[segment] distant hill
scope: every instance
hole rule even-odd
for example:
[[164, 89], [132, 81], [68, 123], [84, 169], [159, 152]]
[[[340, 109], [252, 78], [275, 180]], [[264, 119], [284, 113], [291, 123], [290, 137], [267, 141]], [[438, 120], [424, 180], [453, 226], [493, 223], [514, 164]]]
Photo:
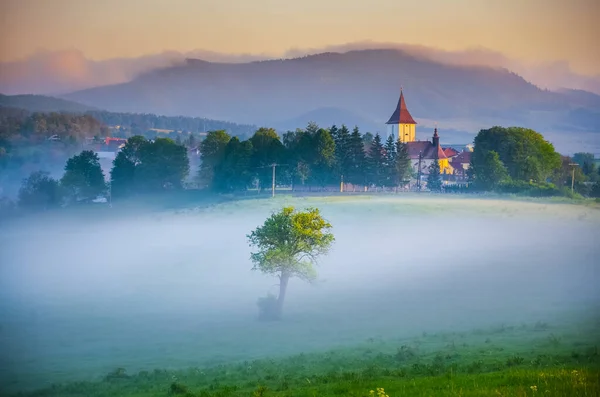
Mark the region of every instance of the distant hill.
[[[102, 123], [111, 127], [118, 126], [124, 128], [128, 134], [146, 134], [149, 130], [191, 132], [195, 133], [213, 130], [225, 130], [232, 135], [238, 136], [243, 138], [251, 136], [258, 127], [257, 126], [217, 120], [179, 116], [166, 116], [144, 113], [121, 113], [104, 111], [94, 107], [55, 97], [38, 95], [19, 95], [9, 96], [0, 94], [0, 128], [8, 128], [4, 123], [9, 115], [13, 120], [24, 119], [32, 113], [56, 113], [87, 114]], [[112, 134], [117, 133], [113, 129]]]
[[9, 96], [0, 94], [0, 107], [6, 107], [27, 110], [33, 112], [65, 112], [80, 113], [92, 110], [98, 110], [96, 107], [82, 104], [68, 100], [48, 96], [38, 95], [15, 95]]
[[64, 98], [114, 111], [127, 112], [145, 112], [170, 115], [198, 116], [256, 125], [283, 125], [288, 129], [295, 119], [301, 128], [306, 118], [312, 116], [338, 123], [353, 123], [339, 118], [345, 114], [360, 120], [361, 127], [370, 130], [385, 130], [385, 123], [393, 111], [403, 85], [409, 110], [422, 126], [425, 120], [438, 122], [441, 131], [445, 127], [474, 133], [491, 125], [521, 125], [539, 130], [563, 128], [574, 123], [573, 111], [585, 112], [585, 120], [577, 120], [576, 130], [599, 132], [595, 128], [600, 117], [598, 109], [570, 94], [543, 90], [508, 70], [485, 67], [450, 65], [414, 56], [399, 50], [362, 50], [343, 53], [324, 53], [300, 58], [232, 64], [189, 59], [183, 64], [149, 72], [127, 83], [89, 89], [68, 94]]

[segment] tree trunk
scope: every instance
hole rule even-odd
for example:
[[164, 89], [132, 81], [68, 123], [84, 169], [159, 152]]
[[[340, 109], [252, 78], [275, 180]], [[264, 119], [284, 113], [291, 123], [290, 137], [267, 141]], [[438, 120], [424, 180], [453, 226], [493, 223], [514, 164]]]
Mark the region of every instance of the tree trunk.
[[287, 289], [288, 283], [290, 276], [288, 273], [282, 273], [280, 277], [280, 282], [279, 286], [280, 288], [277, 303], [277, 317], [281, 317], [283, 309], [283, 306]]

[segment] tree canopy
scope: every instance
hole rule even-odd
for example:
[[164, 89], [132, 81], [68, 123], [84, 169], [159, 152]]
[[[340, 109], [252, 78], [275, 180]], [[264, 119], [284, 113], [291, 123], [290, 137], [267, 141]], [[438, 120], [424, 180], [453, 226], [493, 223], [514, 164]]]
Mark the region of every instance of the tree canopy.
[[65, 172], [61, 180], [61, 185], [64, 189], [66, 196], [75, 201], [86, 200], [93, 199], [106, 191], [106, 184], [103, 172], [100, 165], [98, 155], [92, 151], [86, 150], [68, 160], [65, 167]]
[[116, 197], [134, 193], [150, 193], [173, 189], [180, 189], [189, 172], [189, 159], [187, 155], [187, 149], [183, 146], [176, 144], [173, 140], [166, 138], [159, 138], [151, 142], [143, 137], [137, 136], [128, 139], [127, 143], [115, 158], [111, 172], [111, 184], [112, 194]]
[[269, 316], [280, 317], [289, 279], [295, 277], [310, 282], [314, 281], [317, 276], [315, 267], [318, 257], [328, 253], [334, 241], [334, 237], [330, 230], [333, 226], [322, 217], [318, 209], [310, 208], [305, 211], [299, 212], [292, 207], [285, 207], [281, 211], [274, 213], [259, 227], [250, 233], [247, 237], [251, 246], [258, 249], [251, 254], [253, 269], [269, 275], [276, 275], [280, 281], [280, 289], [275, 306], [266, 309]]
[[59, 183], [55, 179], [51, 178], [47, 172], [38, 171], [33, 173], [27, 178], [23, 182], [18, 195], [19, 206], [31, 210], [47, 210], [53, 208], [59, 207], [61, 203], [61, 196]]
[[545, 140], [542, 135], [533, 130], [519, 127], [492, 127], [494, 128], [479, 131], [474, 141], [475, 148], [472, 155], [473, 175], [476, 180], [478, 172], [485, 172], [486, 162], [489, 162], [488, 152], [493, 151], [498, 154], [498, 158], [505, 168], [509, 177], [515, 181], [523, 181], [546, 182], [561, 165], [560, 155], [554, 149], [553, 145]]

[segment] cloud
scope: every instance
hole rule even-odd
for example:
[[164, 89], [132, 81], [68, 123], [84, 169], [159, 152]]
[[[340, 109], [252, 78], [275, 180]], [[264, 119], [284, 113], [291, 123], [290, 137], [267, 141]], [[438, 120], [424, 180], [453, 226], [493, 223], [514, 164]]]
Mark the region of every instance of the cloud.
[[484, 48], [471, 48], [460, 51], [450, 51], [426, 46], [385, 42], [362, 41], [316, 48], [292, 48], [281, 54], [229, 54], [199, 49], [184, 53], [173, 51], [165, 51], [161, 53], [134, 58], [118, 58], [99, 61], [88, 60], [80, 50], [68, 50], [52, 52], [40, 51], [23, 60], [0, 64], [0, 92], [7, 94], [31, 93], [56, 95], [87, 88], [128, 82], [143, 73], [159, 68], [163, 68], [182, 62], [187, 58], [194, 58], [212, 62], [231, 63], [239, 63], [270, 59], [300, 57], [325, 52], [344, 52], [356, 50], [390, 48], [404, 51], [414, 56], [426, 58], [442, 63], [463, 66], [483, 66], [509, 69], [542, 88], [553, 90], [564, 88], [582, 89], [600, 94], [600, 76], [585, 76], [573, 72], [567, 61], [533, 64], [510, 58], [499, 52]]

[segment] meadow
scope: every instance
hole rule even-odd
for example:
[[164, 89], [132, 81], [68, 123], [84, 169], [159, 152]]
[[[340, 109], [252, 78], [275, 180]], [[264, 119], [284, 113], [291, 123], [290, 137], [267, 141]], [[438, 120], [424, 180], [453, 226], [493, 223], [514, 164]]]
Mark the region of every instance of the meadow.
[[[317, 396], [325, 395], [366, 396], [382, 387], [389, 396], [457, 396], [511, 395], [599, 396], [600, 298], [598, 268], [600, 212], [596, 208], [564, 203], [408, 195], [300, 198], [284, 196], [158, 211], [104, 212], [73, 217], [52, 215], [20, 221], [0, 230], [0, 391], [9, 395], [21, 392], [29, 396], [161, 396], [174, 395], [233, 396]], [[276, 280], [252, 271], [245, 235], [281, 206], [318, 207], [334, 227], [336, 242], [333, 251], [319, 263], [319, 281], [312, 286], [292, 279], [282, 322], [257, 322], [257, 298], [276, 291]]]

